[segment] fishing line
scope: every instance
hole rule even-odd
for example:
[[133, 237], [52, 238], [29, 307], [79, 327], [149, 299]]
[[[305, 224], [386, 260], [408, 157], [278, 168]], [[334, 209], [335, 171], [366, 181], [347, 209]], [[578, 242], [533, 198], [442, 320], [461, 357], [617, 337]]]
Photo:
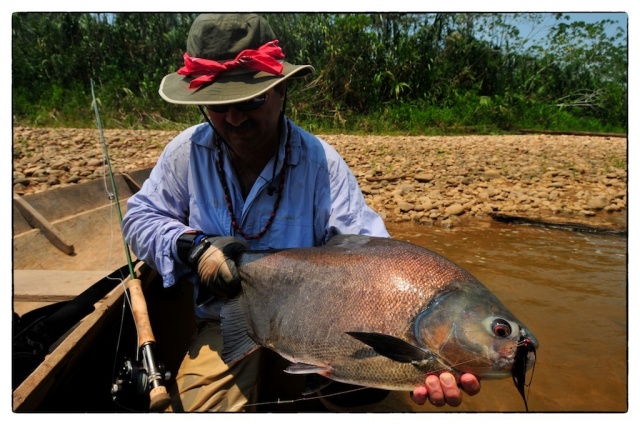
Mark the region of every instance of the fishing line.
[[[279, 399], [275, 401], [260, 402], [248, 404], [245, 404], [245, 406], [250, 407], [270, 405], [291, 404], [298, 402], [315, 400], [327, 398], [356, 392], [368, 389], [370, 389], [366, 387], [359, 387], [330, 394], [308, 397], [304, 397], [296, 399], [288, 400], [281, 400]], [[234, 408], [240, 404], [233, 405]]]
[[[261, 402], [245, 404], [246, 407], [252, 407], [287, 404], [291, 404], [299, 402], [317, 400], [361, 391], [370, 388], [364, 387], [360, 387], [330, 394], [307, 397], [302, 397], [297, 399], [285, 400], [280, 400], [280, 399], [273, 401]], [[451, 366], [453, 368], [468, 363], [473, 362], [479, 359], [483, 359], [483, 357], [479, 356], [474, 358]], [[448, 369], [443, 368], [432, 372], [432, 373], [437, 374], [444, 372], [452, 372]], [[532, 379], [532, 375], [528, 385], [530, 391], [530, 386]], [[522, 345], [524, 343], [518, 343], [518, 345]], [[535, 361], [533, 367], [535, 369]], [[239, 405], [237, 403], [234, 408]]]
[[[112, 269], [112, 262], [114, 249], [115, 235], [113, 223], [114, 205], [114, 200], [116, 199], [115, 188], [112, 180], [112, 190], [109, 190], [107, 179], [107, 173], [111, 171], [102, 126], [99, 115], [97, 105], [98, 101], [95, 96], [93, 79], [91, 79], [91, 87], [93, 100], [92, 105], [93, 106], [100, 135], [100, 141], [102, 144], [101, 154], [103, 159], [102, 178], [104, 190], [110, 203], [109, 213], [110, 233], [110, 241], [108, 245], [108, 256], [105, 267], [105, 272], [109, 280], [116, 280], [122, 283], [122, 279], [111, 278], [109, 275]], [[109, 168], [105, 171], [106, 164], [109, 164]]]
[[[335, 393], [310, 397], [302, 397], [297, 399], [285, 400], [280, 400], [245, 404], [246, 407], [251, 407], [286, 404], [292, 404], [298, 402], [309, 401], [327, 398], [334, 396], [347, 394], [368, 389], [367, 387], [359, 387], [356, 388]], [[464, 364], [473, 362], [480, 359], [485, 359], [481, 355], [473, 358], [450, 366], [454, 369], [459, 366]], [[451, 372], [451, 369], [443, 368], [430, 372], [430, 374], [437, 374], [445, 372]], [[530, 385], [533, 377], [532, 375], [529, 382], [527, 385], [530, 391]], [[524, 345], [526, 342], [518, 342], [516, 346]], [[535, 361], [532, 366], [535, 370]], [[238, 404], [234, 406], [235, 408]], [[533, 369], [532, 374], [533, 376]]]

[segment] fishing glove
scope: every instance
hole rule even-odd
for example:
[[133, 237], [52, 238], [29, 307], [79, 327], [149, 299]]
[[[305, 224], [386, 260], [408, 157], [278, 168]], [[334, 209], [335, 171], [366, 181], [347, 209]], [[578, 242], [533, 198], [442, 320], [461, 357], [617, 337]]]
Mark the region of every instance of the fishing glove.
[[241, 289], [240, 280], [235, 263], [236, 257], [249, 247], [246, 243], [232, 236], [211, 236], [200, 234], [185, 233], [178, 238], [178, 255], [182, 261], [198, 271], [201, 283], [216, 297], [226, 299], [231, 298], [239, 293]]

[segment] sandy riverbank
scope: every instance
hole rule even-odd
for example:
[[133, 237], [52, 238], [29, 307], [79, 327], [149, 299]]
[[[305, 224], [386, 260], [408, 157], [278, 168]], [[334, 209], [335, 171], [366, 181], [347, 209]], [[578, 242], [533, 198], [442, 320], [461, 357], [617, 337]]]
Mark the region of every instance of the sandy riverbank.
[[[427, 225], [455, 226], [466, 219], [501, 214], [582, 222], [594, 226], [626, 226], [627, 196], [627, 140], [623, 138], [557, 135], [459, 136], [454, 137], [436, 136], [412, 137], [327, 135], [322, 137], [340, 152], [354, 172], [370, 205], [388, 221], [414, 221]], [[101, 177], [104, 169], [100, 137], [97, 129], [48, 129], [15, 127], [13, 141], [13, 173], [14, 193], [23, 194], [74, 184]], [[113, 170], [125, 172], [149, 167], [154, 164], [163, 148], [176, 133], [166, 131], [104, 130]]]

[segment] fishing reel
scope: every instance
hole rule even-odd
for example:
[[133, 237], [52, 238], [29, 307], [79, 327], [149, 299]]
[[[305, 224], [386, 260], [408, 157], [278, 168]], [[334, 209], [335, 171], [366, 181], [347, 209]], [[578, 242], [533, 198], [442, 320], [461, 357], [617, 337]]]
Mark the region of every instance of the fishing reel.
[[149, 404], [149, 397], [151, 392], [154, 387], [153, 382], [166, 381], [171, 378], [171, 373], [165, 370], [165, 366], [159, 363], [155, 372], [151, 371], [147, 366], [145, 361], [133, 360], [125, 358], [124, 363], [119, 372], [111, 389], [111, 394], [114, 402], [121, 404], [126, 400], [130, 403], [133, 402], [137, 407], [138, 403], [142, 406]]

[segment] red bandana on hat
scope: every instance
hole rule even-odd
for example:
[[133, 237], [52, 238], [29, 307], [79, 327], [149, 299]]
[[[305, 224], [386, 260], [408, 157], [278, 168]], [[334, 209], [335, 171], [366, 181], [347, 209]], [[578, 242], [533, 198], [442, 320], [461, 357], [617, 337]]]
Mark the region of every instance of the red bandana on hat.
[[283, 66], [279, 59], [284, 59], [285, 56], [278, 44], [278, 40], [273, 40], [263, 45], [256, 50], [252, 49], [248, 49], [244, 50], [237, 55], [235, 59], [221, 63], [214, 60], [190, 57], [186, 52], [183, 57], [185, 65], [176, 72], [184, 76], [198, 75], [198, 77], [193, 79], [189, 85], [190, 89], [197, 88], [205, 84], [213, 82], [220, 74], [230, 70], [243, 67], [278, 75], [282, 73]]

